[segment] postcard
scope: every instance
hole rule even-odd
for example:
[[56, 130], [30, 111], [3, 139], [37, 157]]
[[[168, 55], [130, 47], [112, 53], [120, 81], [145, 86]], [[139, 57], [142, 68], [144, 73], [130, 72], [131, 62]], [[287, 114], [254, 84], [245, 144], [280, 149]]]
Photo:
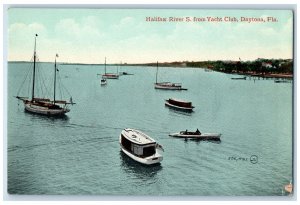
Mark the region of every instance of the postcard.
[[21, 195], [148, 196], [175, 196], [179, 197], [202, 196], [280, 196], [287, 199], [293, 195], [294, 176], [293, 167], [293, 129], [294, 15], [293, 9], [213, 9], [193, 8], [187, 9], [105, 8], [25, 8], [9, 7], [8, 11], [7, 34], [8, 44], [7, 85], [7, 193], [12, 196]]

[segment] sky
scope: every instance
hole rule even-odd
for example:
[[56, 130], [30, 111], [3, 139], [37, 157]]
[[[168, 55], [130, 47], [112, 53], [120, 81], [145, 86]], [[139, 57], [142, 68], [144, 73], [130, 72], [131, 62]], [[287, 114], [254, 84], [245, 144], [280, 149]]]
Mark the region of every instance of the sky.
[[[108, 9], [32, 8], [9, 8], [8, 13], [8, 61], [28, 61], [32, 58], [34, 45], [34, 35], [38, 33], [37, 44], [37, 52], [40, 61], [54, 62], [55, 54], [59, 54], [59, 61], [63, 62], [74, 63], [103, 64], [106, 56], [108, 63], [137, 63], [187, 61], [224, 60], [254, 60], [258, 58], [276, 58], [289, 59], [293, 57], [293, 13], [288, 10], [228, 10], [222, 9], [218, 10], [200, 9]], [[186, 21], [180, 22], [168, 22], [146, 21], [146, 17], [157, 17], [166, 18], [173, 17], [186, 19], [186, 17], [192, 18], [205, 18], [205, 22]], [[262, 18], [266, 22], [242, 22], [240, 17], [251, 18]], [[220, 17], [223, 22], [215, 22], [207, 21], [209, 17]], [[238, 22], [225, 22], [225, 17], [237, 18]], [[267, 17], [277, 18], [276, 22], [267, 22]]]

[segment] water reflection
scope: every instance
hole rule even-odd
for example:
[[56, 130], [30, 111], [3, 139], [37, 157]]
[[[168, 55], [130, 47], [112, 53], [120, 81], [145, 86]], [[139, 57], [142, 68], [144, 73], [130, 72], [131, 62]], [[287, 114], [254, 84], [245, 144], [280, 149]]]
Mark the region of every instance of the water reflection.
[[24, 109], [25, 116], [29, 118], [33, 121], [37, 120], [39, 120], [37, 121], [42, 120], [46, 122], [65, 122], [69, 121], [69, 117], [67, 115], [55, 116], [49, 116], [33, 113], [29, 112], [25, 110]]
[[164, 107], [168, 108], [170, 113], [173, 113], [181, 115], [192, 116], [192, 113], [193, 115], [194, 111], [187, 111], [180, 109], [166, 106]]
[[153, 179], [157, 174], [159, 172], [163, 169], [162, 168], [161, 164], [148, 165], [144, 165], [135, 161], [129, 157], [124, 153], [120, 150], [120, 154], [121, 166], [123, 169], [125, 171], [131, 174], [132, 172], [137, 177], [139, 178], [148, 180], [149, 179]]
[[196, 142], [196, 144], [205, 143], [210, 143], [219, 144], [221, 143], [221, 139], [197, 139], [193, 138], [187, 139], [189, 138], [185, 138], [181, 140], [184, 140], [185, 143], [188, 143], [189, 141]]

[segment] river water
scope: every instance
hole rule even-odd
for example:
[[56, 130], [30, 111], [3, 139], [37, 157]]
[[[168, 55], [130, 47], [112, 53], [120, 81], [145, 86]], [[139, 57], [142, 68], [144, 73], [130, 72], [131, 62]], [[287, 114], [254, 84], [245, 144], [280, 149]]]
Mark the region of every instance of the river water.
[[[179, 196], [282, 196], [282, 187], [292, 179], [293, 114], [292, 105], [293, 83], [274, 83], [274, 80], [231, 80], [232, 75], [215, 72], [208, 72], [199, 68], [160, 68], [158, 77], [159, 81], [181, 82], [188, 91], [167, 91], [154, 89], [156, 68], [137, 66], [122, 66], [122, 70], [135, 75], [120, 76], [119, 80], [108, 80], [107, 86], [101, 86], [98, 73], [103, 73], [103, 66], [81, 65], [59, 65], [59, 74], [64, 85], [72, 95], [75, 104], [65, 118], [53, 118], [25, 113], [23, 103], [14, 98], [20, 87], [27, 72], [28, 63], [8, 63], [8, 84], [7, 101], [8, 107], [7, 126], [7, 162], [8, 190], [9, 194], [46, 195], [106, 195]], [[134, 128], [142, 131], [153, 138], [164, 147], [163, 160], [160, 165], [148, 167], [133, 161], [121, 152], [118, 140], [119, 135], [124, 128]], [[222, 134], [221, 141], [198, 141], [173, 138], [167, 134], [183, 130], [197, 130], [204, 132], [216, 132]], [[171, 97], [192, 101], [195, 108], [193, 113], [186, 113], [172, 110], [164, 106], [164, 100]], [[52, 71], [53, 64], [42, 63], [46, 73]], [[115, 72], [116, 66], [108, 66], [108, 71]]]

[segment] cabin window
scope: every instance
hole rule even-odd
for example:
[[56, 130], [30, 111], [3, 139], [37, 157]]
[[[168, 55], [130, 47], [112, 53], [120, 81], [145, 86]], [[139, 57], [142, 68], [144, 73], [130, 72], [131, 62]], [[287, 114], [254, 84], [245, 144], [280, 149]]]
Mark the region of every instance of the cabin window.
[[131, 151], [131, 142], [122, 135], [121, 136], [121, 143], [124, 148], [129, 151]]
[[142, 156], [143, 155], [143, 151], [142, 147], [141, 147], [138, 145], [133, 144], [132, 146], [133, 150], [132, 150], [134, 154], [138, 156]]
[[125, 149], [135, 155], [141, 157], [146, 157], [154, 155], [156, 153], [156, 149], [155, 146], [152, 146], [144, 147], [140, 145], [133, 143], [121, 134], [121, 143], [124, 149]]
[[143, 148], [143, 157], [147, 157], [155, 154], [156, 152], [155, 146], [151, 146]]

